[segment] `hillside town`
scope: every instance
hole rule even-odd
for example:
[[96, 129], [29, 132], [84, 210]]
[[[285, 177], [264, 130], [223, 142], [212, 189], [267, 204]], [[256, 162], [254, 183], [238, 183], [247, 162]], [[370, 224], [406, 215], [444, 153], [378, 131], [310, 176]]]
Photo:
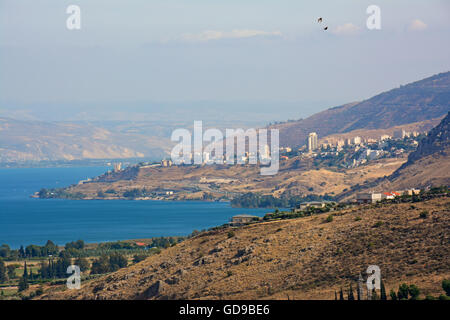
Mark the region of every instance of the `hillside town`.
[[[345, 139], [332, 139], [324, 138], [322, 143], [319, 143], [319, 135], [315, 132], [309, 133], [304, 145], [297, 149], [288, 146], [280, 147], [279, 152], [281, 161], [290, 159], [297, 156], [301, 159], [305, 159], [312, 158], [316, 160], [316, 164], [321, 164], [346, 168], [353, 168], [364, 164], [370, 161], [382, 158], [397, 158], [402, 157], [415, 150], [419, 142], [428, 133], [415, 131], [409, 132], [402, 130], [394, 131], [394, 135], [383, 134], [378, 139], [372, 138], [364, 138], [357, 136]], [[226, 164], [231, 161], [223, 155], [219, 156], [212, 152], [194, 153], [190, 153], [191, 162], [182, 162], [181, 165], [191, 165], [195, 157], [201, 157], [204, 165], [210, 165], [220, 163]], [[246, 151], [243, 156], [238, 159], [236, 157], [230, 162], [242, 164], [255, 163], [259, 156], [261, 160], [267, 160], [271, 158], [270, 147], [266, 144], [263, 149], [262, 153], [257, 153]], [[159, 162], [141, 162], [137, 166], [141, 168], [164, 167], [170, 167], [175, 164], [169, 159], [164, 159]], [[120, 172], [123, 168], [122, 163], [114, 163], [112, 172]]]

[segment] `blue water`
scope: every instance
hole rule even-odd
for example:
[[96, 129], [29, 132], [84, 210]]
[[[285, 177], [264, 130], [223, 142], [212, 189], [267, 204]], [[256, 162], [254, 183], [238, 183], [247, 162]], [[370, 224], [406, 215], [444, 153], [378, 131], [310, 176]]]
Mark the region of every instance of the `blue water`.
[[5, 243], [16, 249], [21, 245], [35, 244], [43, 245], [47, 240], [51, 240], [60, 245], [79, 239], [89, 242], [111, 241], [162, 236], [181, 236], [190, 234], [195, 229], [200, 230], [223, 224], [229, 221], [233, 215], [244, 213], [262, 216], [270, 210], [266, 209], [248, 209], [232, 208], [228, 203], [206, 202], [137, 201], [121, 200], [81, 200], [35, 199], [28, 197], [43, 187], [48, 188], [66, 186], [87, 178], [96, 176], [106, 171], [107, 167], [81, 167], [77, 168], [54, 168], [0, 169], [0, 244]]

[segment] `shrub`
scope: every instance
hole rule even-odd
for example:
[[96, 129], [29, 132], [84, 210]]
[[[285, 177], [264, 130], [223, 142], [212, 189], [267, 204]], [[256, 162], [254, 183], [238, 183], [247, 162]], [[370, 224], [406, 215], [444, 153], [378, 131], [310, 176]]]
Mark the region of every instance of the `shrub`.
[[420, 214], [420, 218], [424, 219], [428, 217], [428, 212], [426, 211], [422, 211]]
[[333, 215], [330, 214], [326, 219], [326, 223], [327, 221], [328, 223], [333, 221]]
[[133, 259], [133, 263], [138, 263], [146, 259], [148, 256], [144, 254], [138, 254], [134, 255]]
[[363, 219], [359, 216], [357, 216], [356, 218], [355, 216], [355, 221], [359, 221]]
[[417, 299], [420, 294], [420, 290], [416, 285], [412, 284], [409, 287], [408, 291], [411, 297], [411, 300], [417, 300]]
[[399, 287], [397, 295], [399, 300], [406, 300], [408, 299], [409, 291], [409, 286], [406, 284], [404, 283], [399, 286]]
[[382, 226], [383, 224], [383, 222], [381, 221], [379, 221], [375, 223], [374, 227], [376, 227], [377, 228]]
[[450, 297], [450, 279], [444, 279], [442, 282], [442, 286], [443, 290], [447, 293], [445, 294]]
[[228, 238], [231, 238], [235, 236], [235, 235], [234, 231], [229, 231], [227, 235]]

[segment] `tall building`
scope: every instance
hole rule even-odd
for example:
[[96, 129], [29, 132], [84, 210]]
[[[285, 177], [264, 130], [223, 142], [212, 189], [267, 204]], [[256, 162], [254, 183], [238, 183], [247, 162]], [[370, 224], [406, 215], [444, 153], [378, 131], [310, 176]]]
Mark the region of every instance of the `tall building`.
[[114, 172], [116, 172], [121, 171], [122, 167], [122, 163], [114, 163], [113, 168], [114, 166]]
[[357, 145], [360, 144], [361, 144], [362, 141], [361, 137], [357, 136], [353, 138], [353, 144]]
[[317, 149], [318, 147], [318, 138], [317, 133], [313, 132], [311, 133], [309, 133], [307, 141], [307, 147], [309, 152], [311, 152]]

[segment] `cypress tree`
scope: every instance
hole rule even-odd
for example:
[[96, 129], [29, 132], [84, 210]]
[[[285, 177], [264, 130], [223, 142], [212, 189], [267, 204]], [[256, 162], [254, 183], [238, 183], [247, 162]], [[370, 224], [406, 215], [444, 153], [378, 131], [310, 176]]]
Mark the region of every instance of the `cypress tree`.
[[335, 291], [335, 300], [338, 300], [337, 295], [336, 289]]
[[383, 280], [381, 280], [380, 289], [380, 300], [387, 300], [386, 291]]
[[24, 258], [25, 256], [25, 251], [23, 246], [21, 244], [19, 251], [19, 256], [20, 258]]
[[340, 299], [338, 300], [345, 300], [344, 297], [343, 290], [341, 287], [340, 292]]
[[397, 295], [393, 289], [390, 290], [390, 294], [391, 300], [392, 300], [396, 301], [397, 299]]
[[28, 278], [27, 265], [26, 261], [25, 260], [24, 267], [23, 278], [27, 279]]
[[348, 296], [348, 300], [353, 300], [351, 301], [355, 300], [353, 292], [352, 284], [350, 284], [350, 286]]
[[379, 300], [379, 298], [376, 290], [374, 289], [376, 288], [373, 288], [372, 293], [372, 300]]

